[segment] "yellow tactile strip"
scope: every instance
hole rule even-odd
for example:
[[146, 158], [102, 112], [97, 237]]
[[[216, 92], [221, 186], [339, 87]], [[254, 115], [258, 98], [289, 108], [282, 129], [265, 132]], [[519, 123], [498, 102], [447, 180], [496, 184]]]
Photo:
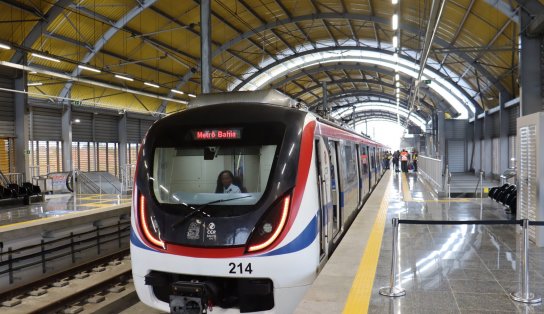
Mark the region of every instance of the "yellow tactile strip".
[[[356, 275], [353, 281], [352, 286], [345, 305], [343, 312], [347, 314], [356, 313], [367, 313], [370, 301], [372, 289], [379, 257], [380, 250], [382, 241], [389, 203], [390, 195], [390, 183], [386, 189], [378, 212], [366, 247]], [[403, 186], [405, 181], [403, 179]]]

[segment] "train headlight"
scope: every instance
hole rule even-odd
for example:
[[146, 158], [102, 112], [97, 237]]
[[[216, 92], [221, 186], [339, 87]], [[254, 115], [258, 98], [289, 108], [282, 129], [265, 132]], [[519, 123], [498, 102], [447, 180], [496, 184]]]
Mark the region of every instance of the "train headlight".
[[152, 244], [159, 247], [165, 249], [165, 244], [160, 238], [160, 231], [155, 217], [149, 213], [146, 199], [143, 194], [138, 194], [138, 219], [140, 224], [140, 228], [146, 240]]
[[273, 228], [272, 224], [268, 223], [265, 223], [263, 226], [262, 231], [263, 229], [264, 233], [268, 233], [272, 232]]
[[248, 242], [247, 251], [250, 252], [254, 252], [262, 250], [270, 246], [279, 236], [286, 225], [289, 213], [291, 197], [289, 195], [285, 196], [268, 211], [257, 225], [252, 234]]

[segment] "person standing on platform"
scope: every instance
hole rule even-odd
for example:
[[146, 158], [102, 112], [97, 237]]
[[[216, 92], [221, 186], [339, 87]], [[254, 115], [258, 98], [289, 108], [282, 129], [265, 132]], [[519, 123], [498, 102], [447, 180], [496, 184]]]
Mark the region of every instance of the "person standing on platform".
[[395, 151], [392, 157], [393, 164], [395, 172], [399, 172], [399, 161], [400, 153], [398, 149], [397, 151]]
[[412, 153], [412, 157], [413, 171], [416, 172], [417, 172], [417, 164], [418, 154], [416, 150], [413, 150]]
[[408, 172], [408, 165], [409, 155], [408, 153], [404, 148], [400, 154], [401, 164], [402, 173], [403, 172]]

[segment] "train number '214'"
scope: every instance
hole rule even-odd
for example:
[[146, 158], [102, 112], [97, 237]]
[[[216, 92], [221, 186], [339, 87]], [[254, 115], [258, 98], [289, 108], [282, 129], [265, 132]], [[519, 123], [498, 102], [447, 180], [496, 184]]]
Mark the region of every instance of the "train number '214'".
[[240, 263], [236, 264], [231, 262], [231, 263], [228, 264], [230, 268], [230, 269], [229, 273], [234, 274], [242, 274], [247, 273], [251, 274], [252, 272], [252, 267], [251, 263], [249, 263], [244, 267], [243, 263]]

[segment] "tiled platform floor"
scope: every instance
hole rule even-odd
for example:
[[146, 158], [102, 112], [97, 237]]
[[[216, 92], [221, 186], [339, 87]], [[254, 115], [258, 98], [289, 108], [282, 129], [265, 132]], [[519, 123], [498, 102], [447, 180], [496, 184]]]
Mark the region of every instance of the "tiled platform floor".
[[[544, 305], [527, 305], [511, 301], [508, 294], [520, 290], [520, 276], [521, 236], [518, 226], [490, 226], [458, 225], [453, 226], [431, 225], [401, 225], [399, 236], [399, 263], [402, 285], [406, 290], [406, 296], [395, 298], [384, 297], [377, 293], [380, 287], [389, 285], [389, 278], [392, 248], [392, 227], [390, 222], [393, 217], [404, 219], [441, 220], [512, 219], [511, 215], [507, 215], [502, 206], [489, 199], [484, 199], [482, 207], [479, 199], [461, 199], [450, 202], [446, 200], [433, 200], [425, 185], [412, 172], [406, 175], [393, 173], [391, 196], [388, 211], [388, 219], [384, 235], [368, 313], [544, 313]], [[544, 250], [531, 245], [530, 250], [530, 267], [531, 291], [540, 296], [544, 295]], [[407, 179], [408, 185], [403, 186], [403, 181]]]

